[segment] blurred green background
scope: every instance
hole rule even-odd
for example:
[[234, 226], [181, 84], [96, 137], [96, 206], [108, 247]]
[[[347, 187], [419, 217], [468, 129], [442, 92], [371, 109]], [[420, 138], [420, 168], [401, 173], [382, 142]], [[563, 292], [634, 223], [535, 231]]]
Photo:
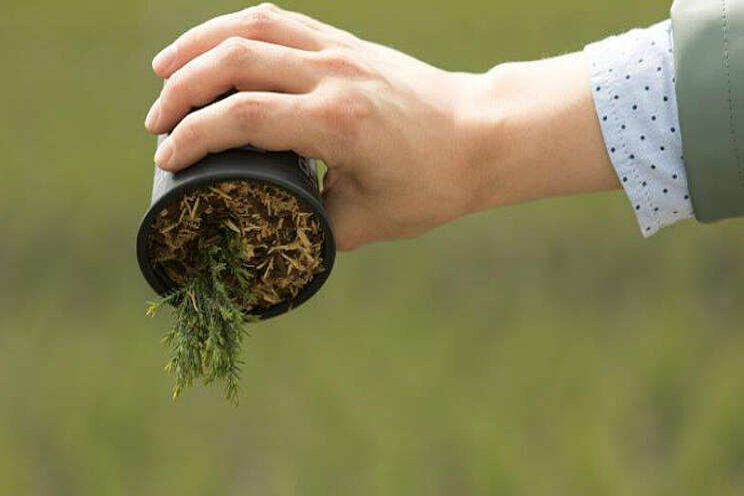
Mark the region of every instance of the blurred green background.
[[[142, 119], [161, 86], [148, 67], [153, 54], [183, 30], [212, 16], [248, 6], [232, 0], [27, 1], [5, 0], [0, 5], [0, 152], [0, 474], [0, 495], [260, 494], [561, 494], [624, 495], [741, 494], [744, 490], [744, 304], [744, 222], [709, 227], [686, 222], [645, 242], [621, 193], [548, 201], [474, 216], [413, 241], [373, 246], [340, 257], [329, 283], [318, 297], [291, 315], [254, 327], [245, 348], [244, 389], [238, 410], [224, 402], [218, 389], [196, 388], [174, 404], [170, 399], [171, 379], [161, 370], [167, 355], [159, 340], [168, 317], [144, 318], [145, 300], [151, 296], [136, 267], [133, 236], [149, 199], [154, 141], [143, 130]], [[502, 61], [535, 58], [581, 49], [586, 42], [667, 17], [670, 2], [571, 0], [307, 1], [280, 3], [450, 69], [483, 71]]]

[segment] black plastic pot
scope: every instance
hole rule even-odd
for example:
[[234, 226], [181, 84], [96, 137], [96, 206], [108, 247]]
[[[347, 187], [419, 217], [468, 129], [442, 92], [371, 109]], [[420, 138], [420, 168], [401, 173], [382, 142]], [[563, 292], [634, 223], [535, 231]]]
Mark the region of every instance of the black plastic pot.
[[255, 311], [252, 315], [265, 319], [285, 313], [305, 302], [318, 291], [330, 275], [335, 259], [335, 242], [327, 214], [323, 207], [317, 175], [316, 162], [291, 152], [268, 152], [247, 148], [240, 148], [208, 156], [196, 164], [178, 173], [168, 173], [156, 168], [154, 180], [151, 205], [140, 225], [137, 240], [137, 257], [142, 274], [156, 293], [166, 296], [176, 285], [161, 271], [152, 264], [149, 258], [149, 237], [152, 224], [158, 214], [167, 206], [195, 188], [231, 180], [246, 180], [265, 183], [285, 190], [297, 197], [301, 202], [316, 213], [321, 222], [324, 233], [323, 261], [324, 271], [316, 275], [300, 292], [295, 299]]

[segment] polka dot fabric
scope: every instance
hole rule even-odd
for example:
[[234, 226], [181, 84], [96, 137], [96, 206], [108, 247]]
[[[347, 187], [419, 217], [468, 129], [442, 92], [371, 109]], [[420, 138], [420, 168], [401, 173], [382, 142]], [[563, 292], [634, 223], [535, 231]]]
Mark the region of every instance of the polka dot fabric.
[[672, 46], [671, 22], [667, 21], [645, 29], [637, 29], [587, 46], [584, 51], [591, 75], [593, 97], [609, 156], [633, 208], [644, 237], [651, 236], [662, 228], [681, 220], [691, 218], [693, 213], [685, 170], [676, 99]]

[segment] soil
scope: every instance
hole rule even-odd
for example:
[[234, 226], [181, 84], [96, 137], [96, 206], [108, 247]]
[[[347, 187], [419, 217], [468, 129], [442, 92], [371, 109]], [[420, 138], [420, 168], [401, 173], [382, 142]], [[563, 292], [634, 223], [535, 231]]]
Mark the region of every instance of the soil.
[[[238, 303], [248, 312], [294, 299], [297, 295], [316, 275], [324, 270], [322, 256], [324, 237], [321, 223], [312, 210], [286, 191], [263, 183], [244, 181], [232, 181], [198, 189], [167, 206], [156, 218], [152, 227], [149, 250], [154, 265], [178, 287], [183, 285], [203, 269], [203, 254], [211, 247], [225, 239], [221, 233], [228, 229], [239, 235], [242, 245], [242, 255], [239, 262], [247, 276], [241, 292], [247, 296]], [[235, 281], [227, 281], [231, 286]]]

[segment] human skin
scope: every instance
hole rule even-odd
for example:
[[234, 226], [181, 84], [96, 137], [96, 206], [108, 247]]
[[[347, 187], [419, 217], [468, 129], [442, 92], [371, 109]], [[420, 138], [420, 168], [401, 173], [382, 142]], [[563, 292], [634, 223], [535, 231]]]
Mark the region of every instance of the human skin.
[[[270, 150], [292, 150], [301, 155], [323, 159], [329, 168], [324, 195], [339, 250], [350, 250], [371, 242], [414, 237], [462, 216], [500, 206], [550, 197], [614, 189], [620, 187], [605, 148], [591, 94], [589, 76], [581, 52], [541, 61], [502, 64], [484, 74], [446, 72], [390, 48], [366, 41], [301, 14], [264, 4], [211, 20], [186, 32], [153, 59], [153, 70], [166, 84], [147, 116], [146, 127], [151, 134], [171, 133], [155, 154], [155, 163], [164, 170], [179, 171], [208, 154], [248, 144]], [[234, 88], [237, 93], [211, 104], [221, 95]]]

